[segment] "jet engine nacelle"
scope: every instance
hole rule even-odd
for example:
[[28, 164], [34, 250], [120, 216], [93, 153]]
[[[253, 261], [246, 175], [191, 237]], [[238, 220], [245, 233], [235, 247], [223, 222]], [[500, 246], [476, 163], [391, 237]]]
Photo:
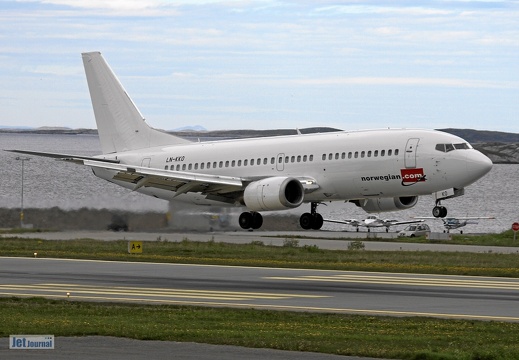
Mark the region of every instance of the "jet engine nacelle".
[[302, 204], [304, 197], [304, 190], [302, 185], [299, 180], [289, 177], [271, 177], [250, 183], [244, 190], [244, 202], [247, 208], [252, 211], [259, 211], [282, 210], [290, 208], [296, 208]]
[[409, 209], [416, 205], [418, 200], [418, 196], [407, 196], [405, 197], [383, 198], [369, 199], [365, 202], [360, 204], [363, 210], [369, 213], [374, 213], [391, 211]]

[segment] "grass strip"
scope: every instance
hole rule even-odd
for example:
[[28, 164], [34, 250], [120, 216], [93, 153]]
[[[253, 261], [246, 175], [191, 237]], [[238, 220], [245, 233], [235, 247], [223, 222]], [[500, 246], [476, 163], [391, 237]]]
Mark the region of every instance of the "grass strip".
[[143, 243], [144, 254], [127, 254], [128, 241], [103, 241], [87, 239], [77, 240], [46, 240], [6, 238], [0, 240], [0, 256], [17, 256], [30, 257], [37, 253], [37, 257], [58, 258], [71, 258], [122, 261], [136, 261], [251, 266], [280, 267], [361, 271], [443, 274], [512, 277], [519, 277], [519, 269], [517, 265], [519, 258], [519, 253], [509, 254], [415, 251], [371, 251], [355, 250], [325, 250], [314, 246], [298, 246], [296, 239], [286, 240], [286, 246], [272, 246], [256, 241], [249, 244], [234, 244], [210, 241], [206, 242], [197, 242], [186, 239], [179, 241], [152, 241]]
[[439, 319], [414, 317], [404, 318], [294, 312], [177, 306], [163, 305], [159, 306], [145, 305], [94, 303], [62, 300], [0, 298], [1, 338], [13, 334], [53, 334], [57, 336], [82, 336], [93, 335], [122, 337], [145, 340], [158, 340], [232, 345], [250, 347], [382, 358], [415, 359], [519, 359], [518, 323], [511, 323]]

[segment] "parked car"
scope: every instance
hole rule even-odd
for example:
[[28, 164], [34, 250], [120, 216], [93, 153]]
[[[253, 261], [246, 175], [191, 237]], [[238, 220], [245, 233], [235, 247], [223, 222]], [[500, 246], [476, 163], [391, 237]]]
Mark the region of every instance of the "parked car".
[[399, 238], [400, 237], [415, 237], [424, 236], [431, 231], [429, 226], [426, 224], [413, 224], [409, 225], [403, 230], [398, 233]]

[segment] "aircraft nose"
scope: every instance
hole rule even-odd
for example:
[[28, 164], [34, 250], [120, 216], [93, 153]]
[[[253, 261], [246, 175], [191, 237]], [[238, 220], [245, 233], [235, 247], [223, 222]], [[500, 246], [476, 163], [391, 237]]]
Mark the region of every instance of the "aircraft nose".
[[478, 180], [489, 172], [492, 168], [493, 164], [491, 160], [486, 156], [477, 150], [473, 150], [468, 154], [466, 159], [467, 161], [467, 171], [474, 181]]

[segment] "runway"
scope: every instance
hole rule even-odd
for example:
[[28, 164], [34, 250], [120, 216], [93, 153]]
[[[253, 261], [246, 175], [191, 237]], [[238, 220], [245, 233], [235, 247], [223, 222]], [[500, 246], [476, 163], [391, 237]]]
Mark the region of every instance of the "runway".
[[315, 270], [172, 264], [140, 263], [58, 259], [22, 258], [5, 258], [0, 258], [0, 296], [42, 296], [47, 298], [71, 300], [212, 306], [300, 311], [308, 311], [391, 316], [424, 316], [457, 319], [471, 319], [519, 322], [519, 279], [480, 277]]

